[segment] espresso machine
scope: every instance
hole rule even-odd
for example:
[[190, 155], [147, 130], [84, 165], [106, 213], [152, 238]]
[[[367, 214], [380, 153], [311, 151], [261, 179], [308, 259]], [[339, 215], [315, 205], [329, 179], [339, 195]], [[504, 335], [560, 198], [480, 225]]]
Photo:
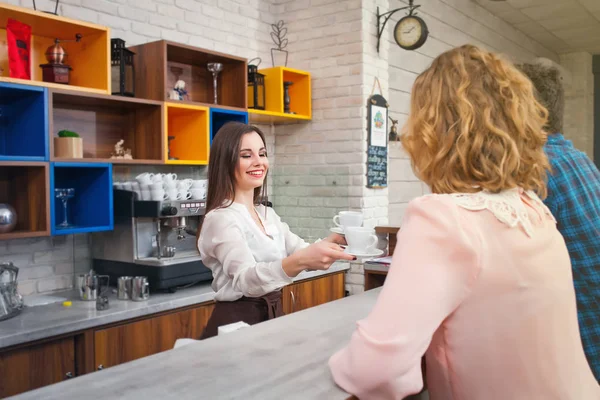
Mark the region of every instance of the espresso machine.
[[205, 212], [205, 200], [147, 201], [138, 200], [134, 192], [115, 189], [113, 193], [114, 205], [114, 231], [99, 232], [92, 234], [92, 248], [93, 268], [98, 274], [109, 275], [111, 284], [115, 285], [119, 276], [147, 276], [151, 291], [162, 290], [174, 291], [180, 287], [212, 279], [212, 273], [202, 262], [196, 245], [196, 232]]

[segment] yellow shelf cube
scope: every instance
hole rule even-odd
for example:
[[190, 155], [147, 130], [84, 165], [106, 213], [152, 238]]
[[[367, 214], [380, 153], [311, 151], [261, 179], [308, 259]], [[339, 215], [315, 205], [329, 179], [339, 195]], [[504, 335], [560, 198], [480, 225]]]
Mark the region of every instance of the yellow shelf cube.
[[[7, 48], [0, 52], [0, 66], [3, 70], [0, 81], [5, 82], [25, 84], [54, 88], [67, 89], [107, 94], [111, 94], [110, 69], [110, 32], [109, 28], [25, 8], [6, 4], [0, 4], [0, 42], [6, 43], [7, 37], [6, 26], [9, 18], [29, 25], [32, 29], [31, 44], [31, 80], [13, 78], [9, 76], [9, 65]], [[65, 63], [71, 67], [70, 81], [69, 85], [46, 82], [42, 81], [42, 70], [39, 65], [48, 63], [45, 56], [46, 49], [53, 44], [56, 38], [68, 40], [75, 39], [75, 34], [81, 34], [82, 38], [79, 43], [73, 42], [60, 43], [68, 55]]]
[[[301, 120], [312, 120], [311, 88], [311, 75], [307, 72], [282, 66], [259, 70], [259, 72], [265, 75], [266, 104], [265, 110], [259, 110], [249, 109], [249, 119], [253, 122], [289, 122]], [[284, 82], [287, 81], [294, 83], [289, 87], [290, 105], [290, 110], [293, 113], [284, 113]]]
[[[194, 165], [204, 165], [208, 164], [210, 142], [209, 119], [209, 108], [207, 107], [171, 102], [166, 102], [164, 109], [165, 155], [165, 164], [171, 164]], [[174, 140], [168, 141], [169, 136], [174, 136]], [[168, 159], [170, 157], [178, 158], [176, 160]]]

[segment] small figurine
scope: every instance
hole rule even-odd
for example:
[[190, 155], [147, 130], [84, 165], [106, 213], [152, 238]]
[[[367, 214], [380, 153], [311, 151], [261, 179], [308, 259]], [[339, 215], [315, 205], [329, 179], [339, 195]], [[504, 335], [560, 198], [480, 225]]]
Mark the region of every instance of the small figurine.
[[398, 134], [398, 129], [397, 125], [399, 121], [400, 120], [395, 120], [391, 118], [391, 116], [389, 117], [392, 122], [392, 124], [389, 135], [389, 140], [392, 141], [399, 141], [400, 139], [399, 135]]
[[185, 89], [185, 82], [182, 80], [178, 80], [175, 84], [173, 89], [169, 94], [169, 99], [174, 100], [183, 100], [187, 99], [188, 93]]
[[133, 159], [132, 155], [131, 154], [131, 149], [125, 149], [123, 148], [124, 140], [123, 138], [116, 143], [114, 147], [115, 151], [114, 152], [111, 156], [111, 159]]

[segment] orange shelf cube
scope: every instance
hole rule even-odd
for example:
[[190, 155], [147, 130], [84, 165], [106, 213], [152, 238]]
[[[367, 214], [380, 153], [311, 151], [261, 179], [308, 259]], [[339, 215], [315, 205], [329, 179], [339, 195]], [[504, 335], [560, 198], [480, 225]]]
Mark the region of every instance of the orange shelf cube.
[[[289, 122], [301, 120], [312, 120], [311, 88], [311, 75], [307, 72], [282, 66], [259, 70], [259, 72], [265, 75], [266, 105], [265, 110], [259, 110], [249, 109], [249, 119], [253, 122]], [[293, 113], [284, 113], [284, 84], [287, 80], [294, 83], [289, 87], [290, 105], [290, 110]]]
[[[3, 51], [0, 51], [0, 66], [3, 70], [0, 81], [90, 92], [111, 94], [110, 77], [110, 28], [74, 20], [21, 7], [4, 4], [0, 4], [0, 41], [3, 45]], [[32, 31], [31, 44], [31, 80], [11, 78], [9, 74], [8, 54], [6, 44], [7, 34], [6, 29], [8, 18], [13, 19], [31, 26]], [[69, 85], [46, 82], [42, 81], [42, 70], [39, 65], [47, 63], [45, 55], [46, 49], [53, 44], [55, 38], [68, 40], [75, 39], [75, 34], [81, 34], [82, 38], [79, 43], [73, 42], [60, 43], [68, 55], [65, 63], [72, 67]]]
[[[200, 165], [204, 165], [208, 164], [210, 137], [209, 124], [209, 109], [208, 107], [172, 102], [166, 102], [164, 107], [165, 159], [165, 164]], [[171, 141], [167, 140], [170, 135], [176, 137]], [[178, 158], [175, 160], [169, 158], [169, 157]]]

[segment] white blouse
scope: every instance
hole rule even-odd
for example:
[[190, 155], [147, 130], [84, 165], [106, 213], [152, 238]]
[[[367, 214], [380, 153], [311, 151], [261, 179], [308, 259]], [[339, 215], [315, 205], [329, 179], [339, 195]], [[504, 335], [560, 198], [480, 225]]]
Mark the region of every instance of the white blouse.
[[258, 297], [277, 290], [286, 285], [292, 283], [292, 279], [282, 269], [282, 260], [296, 251], [309, 246], [304, 240], [290, 231], [289, 226], [281, 220], [272, 208], [259, 205], [256, 209], [267, 234], [263, 232], [253, 219], [245, 205], [233, 202], [229, 207], [212, 210], [205, 216], [198, 242], [198, 248], [204, 265], [212, 270], [213, 277], [212, 288], [216, 292], [215, 301], [234, 301], [242, 297]]

